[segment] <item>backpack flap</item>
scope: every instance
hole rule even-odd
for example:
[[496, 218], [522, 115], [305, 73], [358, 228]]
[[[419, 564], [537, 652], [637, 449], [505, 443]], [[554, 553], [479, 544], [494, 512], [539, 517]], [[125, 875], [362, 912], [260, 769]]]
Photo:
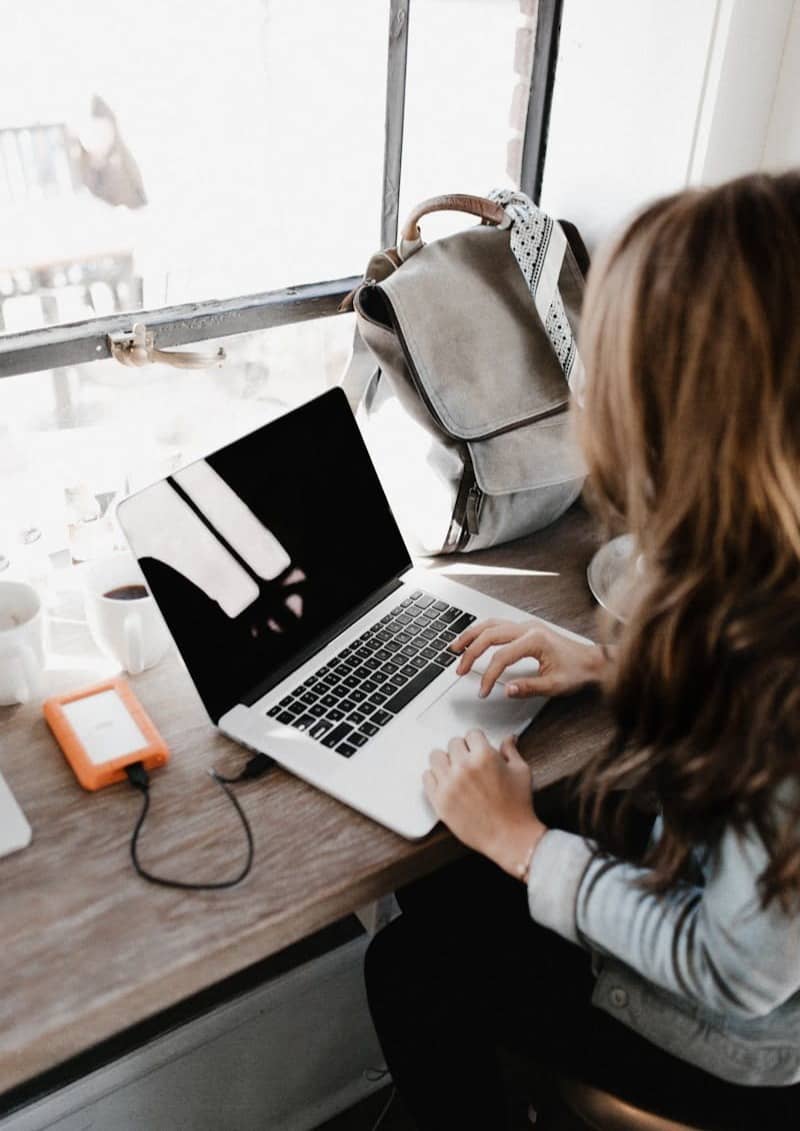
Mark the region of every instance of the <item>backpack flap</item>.
[[585, 471], [572, 431], [572, 424], [568, 413], [562, 413], [486, 440], [467, 442], [476, 482], [482, 493], [490, 495], [504, 495], [568, 482], [583, 478]]
[[[582, 474], [568, 422], [569, 387], [510, 247], [508, 230], [479, 226], [424, 246], [381, 282], [362, 287], [355, 298], [360, 328], [367, 341], [383, 356], [384, 365], [408, 411], [441, 439], [442, 432], [453, 441], [467, 443], [478, 487], [485, 493], [499, 495], [571, 480]], [[559, 286], [571, 321], [577, 317], [582, 281], [570, 253], [565, 257]]]
[[395, 328], [414, 367], [419, 388], [442, 429], [458, 439], [480, 439], [565, 409], [570, 391], [509, 245], [509, 231], [488, 227], [476, 227], [425, 246], [380, 284]]

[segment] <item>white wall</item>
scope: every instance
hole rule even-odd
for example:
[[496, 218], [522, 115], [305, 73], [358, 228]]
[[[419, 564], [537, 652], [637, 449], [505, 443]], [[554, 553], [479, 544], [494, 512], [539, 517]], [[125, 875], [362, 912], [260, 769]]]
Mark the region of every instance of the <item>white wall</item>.
[[[757, 169], [761, 167], [795, 0], [718, 0], [716, 25], [710, 52], [705, 93], [700, 107], [690, 178], [693, 182], [711, 184]], [[797, 91], [797, 75], [792, 83]]]
[[[766, 146], [772, 162], [797, 159], [800, 152], [800, 0], [565, 0], [542, 202], [547, 210], [577, 222], [591, 248], [647, 201], [690, 183], [711, 183], [760, 167]], [[791, 134], [794, 158], [788, 153], [784, 137]]]
[[785, 44], [782, 62], [764, 148], [763, 163], [765, 168], [775, 171], [794, 166], [800, 167], [800, 0], [796, 0]]
[[542, 200], [543, 208], [577, 222], [590, 247], [617, 226], [624, 217], [649, 199], [685, 185], [691, 157], [695, 123], [701, 95], [716, 6], [713, 0], [565, 0]]

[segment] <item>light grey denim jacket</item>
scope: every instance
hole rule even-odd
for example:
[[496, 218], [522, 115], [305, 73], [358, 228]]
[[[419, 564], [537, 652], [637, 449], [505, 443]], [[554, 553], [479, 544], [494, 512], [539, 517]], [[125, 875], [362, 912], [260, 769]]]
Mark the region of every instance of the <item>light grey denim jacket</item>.
[[766, 849], [754, 831], [741, 835], [729, 828], [715, 849], [698, 858], [702, 875], [697, 885], [681, 884], [663, 896], [644, 891], [638, 882], [644, 870], [626, 863], [595, 858], [591, 843], [571, 833], [550, 829], [539, 843], [532, 862], [528, 888], [531, 915], [537, 922], [592, 950], [598, 975], [592, 1002], [664, 1050], [726, 1080], [745, 1085], [787, 1085], [800, 1080], [800, 914], [785, 913], [774, 899], [765, 910], [760, 907], [757, 883], [767, 861]]

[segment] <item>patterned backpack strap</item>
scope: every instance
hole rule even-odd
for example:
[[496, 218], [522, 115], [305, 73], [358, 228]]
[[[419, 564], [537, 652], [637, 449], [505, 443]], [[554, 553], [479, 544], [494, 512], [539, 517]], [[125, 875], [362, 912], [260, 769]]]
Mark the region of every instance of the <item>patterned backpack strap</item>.
[[488, 194], [489, 198], [503, 205], [512, 220], [510, 232], [510, 246], [531, 293], [537, 312], [573, 394], [580, 402], [583, 388], [583, 369], [577, 346], [558, 287], [558, 282], [567, 246], [567, 239], [560, 224], [536, 206], [526, 194], [508, 189], [495, 189]]

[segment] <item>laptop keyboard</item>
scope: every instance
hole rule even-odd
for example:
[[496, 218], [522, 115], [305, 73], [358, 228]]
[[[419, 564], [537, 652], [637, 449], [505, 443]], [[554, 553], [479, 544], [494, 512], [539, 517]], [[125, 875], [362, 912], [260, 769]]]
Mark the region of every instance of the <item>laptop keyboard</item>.
[[282, 723], [304, 732], [345, 757], [349, 757], [366, 744], [458, 657], [447, 649], [451, 642], [476, 618], [471, 615], [418, 589], [266, 712]]

